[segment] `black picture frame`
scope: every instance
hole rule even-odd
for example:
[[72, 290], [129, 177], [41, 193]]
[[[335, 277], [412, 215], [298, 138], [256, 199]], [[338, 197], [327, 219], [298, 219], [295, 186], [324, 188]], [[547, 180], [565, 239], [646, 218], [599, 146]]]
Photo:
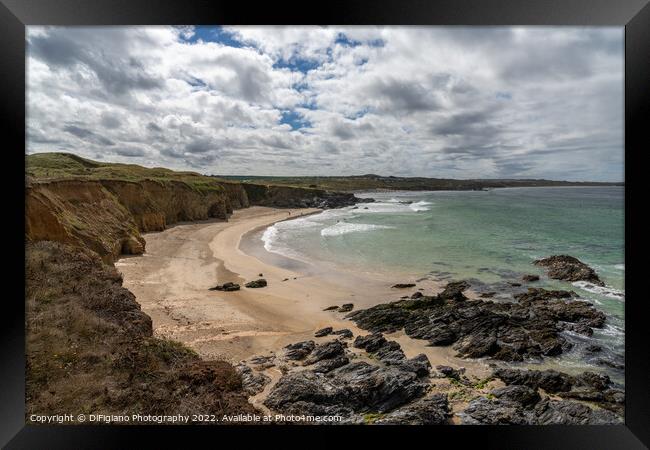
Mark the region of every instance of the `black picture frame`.
[[112, 0], [0, 0], [1, 59], [0, 80], [3, 148], [2, 157], [7, 161], [3, 175], [5, 242], [10, 252], [5, 257], [9, 271], [4, 281], [13, 288], [3, 299], [2, 354], [0, 396], [0, 443], [7, 448], [102, 448], [129, 447], [144, 437], [151, 446], [166, 447], [182, 441], [186, 446], [197, 432], [214, 444], [232, 438], [237, 442], [250, 437], [253, 431], [278, 441], [284, 437], [307, 446], [316, 441], [304, 435], [315, 432], [331, 439], [332, 433], [363, 434], [364, 439], [382, 439], [397, 427], [260, 427], [70, 426], [25, 426], [25, 395], [24, 380], [25, 358], [23, 289], [18, 284], [24, 272], [24, 192], [18, 186], [24, 186], [25, 106], [25, 25], [40, 25], [273, 24], [347, 25], [352, 24], [407, 25], [580, 25], [625, 27], [625, 184], [626, 343], [626, 393], [625, 426], [479, 426], [422, 428], [418, 427], [399, 427], [398, 438], [405, 440], [416, 434], [439, 445], [442, 438], [452, 439], [455, 446], [473, 442], [484, 448], [647, 448], [650, 444], [650, 352], [647, 347], [650, 335], [644, 308], [647, 298], [641, 292], [640, 262], [644, 245], [643, 195], [640, 190], [644, 181], [642, 157], [647, 150], [647, 119], [650, 115], [650, 7], [647, 0], [524, 0], [362, 1], [305, 3], [289, 2], [253, 5], [242, 2], [191, 0], [180, 1]]

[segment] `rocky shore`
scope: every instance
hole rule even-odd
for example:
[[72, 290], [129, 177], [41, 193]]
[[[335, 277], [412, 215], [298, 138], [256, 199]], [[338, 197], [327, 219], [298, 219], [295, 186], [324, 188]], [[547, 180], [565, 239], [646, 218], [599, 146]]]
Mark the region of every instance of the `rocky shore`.
[[[355, 424], [595, 424], [617, 424], [623, 421], [625, 395], [623, 390], [606, 375], [588, 371], [572, 375], [552, 370], [528, 370], [515, 368], [510, 364], [556, 356], [571, 349], [572, 344], [564, 335], [565, 330], [590, 337], [594, 329], [603, 327], [607, 317], [590, 303], [580, 299], [574, 292], [531, 287], [513, 295], [511, 302], [468, 298], [465, 294], [470, 284], [464, 281], [449, 282], [437, 295], [426, 295], [419, 291], [397, 301], [351, 312], [346, 317], [371, 334], [354, 336], [350, 330], [337, 330], [327, 327], [317, 331], [314, 336], [326, 342], [304, 341], [289, 345], [277, 354], [252, 359], [239, 367], [244, 377], [244, 389], [259, 393], [266, 389], [265, 407], [278, 413], [341, 417], [340, 423]], [[400, 344], [383, 335], [402, 331], [411, 338], [427, 340], [430, 346], [452, 346], [460, 358], [485, 358], [492, 368], [491, 375], [483, 379], [465, 375], [465, 368], [440, 365], [433, 368], [425, 353], [408, 359]], [[262, 373], [271, 366], [283, 373], [276, 383]], [[591, 272], [580, 269], [583, 276], [595, 280]], [[575, 266], [575, 261], [561, 257], [554, 260], [556, 266], [561, 258]], [[534, 282], [539, 279], [532, 276], [523, 281]]]

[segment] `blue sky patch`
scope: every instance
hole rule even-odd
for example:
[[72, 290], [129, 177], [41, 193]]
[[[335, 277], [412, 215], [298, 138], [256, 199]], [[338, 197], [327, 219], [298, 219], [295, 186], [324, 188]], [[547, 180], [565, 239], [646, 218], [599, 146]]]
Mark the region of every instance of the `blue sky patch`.
[[282, 111], [281, 115], [280, 124], [287, 124], [291, 126], [292, 130], [298, 130], [302, 128], [311, 128], [311, 123], [306, 119], [298, 112], [294, 110], [289, 110], [285, 111]]
[[319, 61], [302, 58], [293, 57], [288, 60], [281, 59], [273, 64], [273, 68], [287, 68], [293, 71], [299, 71], [303, 73], [306, 73], [319, 67], [320, 65]]
[[239, 48], [243, 47], [242, 43], [236, 39], [234, 34], [225, 30], [221, 26], [203, 25], [194, 26], [194, 34], [188, 38], [181, 38], [186, 42], [195, 43], [199, 41], [220, 43], [221, 44], [227, 46]]

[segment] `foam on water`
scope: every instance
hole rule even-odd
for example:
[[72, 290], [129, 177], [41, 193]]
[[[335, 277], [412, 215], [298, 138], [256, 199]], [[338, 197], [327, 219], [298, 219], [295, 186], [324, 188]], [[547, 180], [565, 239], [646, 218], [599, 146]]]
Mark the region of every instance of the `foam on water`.
[[591, 293], [596, 294], [610, 298], [618, 300], [625, 300], [625, 295], [623, 292], [608, 286], [601, 287], [585, 281], [578, 281], [571, 283], [575, 286], [581, 289]]
[[378, 225], [358, 223], [350, 223], [340, 222], [332, 226], [322, 229], [320, 233], [323, 237], [339, 236], [345, 234], [356, 232], [363, 232], [376, 230], [383, 229], [390, 229], [395, 227], [393, 227]]
[[432, 203], [424, 201], [418, 201], [420, 202], [416, 202], [409, 205], [409, 208], [416, 212], [423, 211], [427, 211], [431, 209], [427, 207], [427, 205], [431, 205]]

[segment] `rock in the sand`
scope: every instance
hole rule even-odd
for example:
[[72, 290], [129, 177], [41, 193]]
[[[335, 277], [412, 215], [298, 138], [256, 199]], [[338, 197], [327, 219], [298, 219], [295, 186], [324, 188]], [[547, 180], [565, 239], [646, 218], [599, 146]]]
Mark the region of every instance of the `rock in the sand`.
[[534, 390], [527, 386], [515, 385], [509, 385], [492, 390], [491, 394], [497, 398], [516, 402], [525, 406], [537, 403], [541, 398], [536, 389]]
[[262, 373], [253, 370], [245, 364], [241, 363], [234, 367], [240, 375], [242, 380], [242, 387], [245, 392], [250, 395], [255, 395], [263, 391], [264, 387], [270, 382], [271, 378]]
[[572, 282], [579, 281], [586, 281], [601, 286], [605, 286], [593, 269], [576, 258], [568, 255], [555, 255], [550, 257], [541, 259], [534, 261], [534, 264], [540, 266], [547, 268], [549, 277], [555, 279]]
[[267, 286], [267, 282], [265, 279], [261, 278], [260, 279], [249, 282], [245, 284], [245, 287], [250, 288], [260, 288], [265, 287]]
[[537, 275], [532, 274], [529, 274], [522, 276], [522, 280], [526, 282], [533, 282], [541, 280], [539, 279], [541, 278]]
[[450, 366], [441, 365], [436, 366], [436, 370], [444, 376], [459, 381], [461, 380], [461, 375], [465, 372], [464, 368], [459, 369], [455, 369]]
[[486, 292], [479, 294], [479, 297], [484, 298], [491, 298], [495, 296], [496, 294], [496, 292], [492, 291], [488, 292]]
[[299, 360], [303, 359], [310, 353], [314, 350], [315, 346], [315, 342], [311, 340], [307, 341], [303, 341], [288, 345], [284, 347], [285, 351], [284, 355], [286, 359], [293, 360]]
[[258, 275], [259, 277], [263, 277], [263, 273], [259, 273]]
[[310, 365], [326, 359], [330, 359], [345, 355], [345, 348], [347, 345], [338, 340], [333, 340], [316, 346], [305, 360], [303, 364], [306, 365]]
[[354, 306], [354, 304], [352, 303], [345, 303], [347, 304], [343, 304], [340, 308], [339, 306], [338, 312], [348, 312], [353, 310]]
[[417, 285], [414, 283], [400, 283], [393, 285], [392, 288], [404, 289], [407, 288], [415, 287]]
[[353, 334], [351, 330], [347, 329], [340, 329], [342, 330], [333, 331], [332, 334], [340, 336], [341, 339], [349, 339], [353, 337]]
[[331, 371], [325, 375], [308, 370], [288, 373], [281, 378], [271, 390], [264, 404], [276, 412], [311, 415], [330, 415], [339, 414], [345, 416], [370, 411], [385, 413], [422, 396], [428, 387], [428, 380], [420, 379], [415, 373], [404, 371], [397, 367], [383, 367], [360, 361], [347, 364]]
[[240, 290], [240, 285], [236, 283], [231, 282], [227, 282], [222, 285], [218, 285], [209, 289], [209, 290], [228, 291], [226, 292]]
[[589, 353], [597, 353], [602, 351], [604, 349], [600, 346], [596, 345], [590, 345], [586, 347], [585, 351]]
[[357, 336], [353, 344], [353, 347], [363, 349], [370, 353], [373, 353], [386, 344], [387, 341], [384, 337], [382, 333], [374, 333], [369, 335], [363, 336]]
[[350, 362], [348, 357], [344, 355], [339, 355], [332, 358], [325, 359], [320, 361], [313, 366], [312, 371], [318, 373], [327, 373], [337, 368], [344, 366]]
[[430, 397], [424, 398], [406, 406], [397, 409], [387, 414], [373, 422], [374, 424], [389, 425], [441, 425], [448, 424], [451, 414], [446, 394], [435, 394]]
[[469, 283], [465, 281], [459, 281], [457, 282], [451, 282], [447, 284], [443, 291], [439, 294], [439, 298], [444, 300], [463, 301], [468, 298], [462, 293], [470, 287]]
[[333, 329], [332, 327], [326, 327], [315, 332], [314, 335], [316, 337], [323, 337], [328, 335], [332, 333]]
[[411, 295], [410, 299], [417, 299], [423, 297], [423, 293], [418, 291]]
[[334, 305], [332, 306], [327, 307], [322, 311], [335, 311], [339, 309], [339, 306]]

